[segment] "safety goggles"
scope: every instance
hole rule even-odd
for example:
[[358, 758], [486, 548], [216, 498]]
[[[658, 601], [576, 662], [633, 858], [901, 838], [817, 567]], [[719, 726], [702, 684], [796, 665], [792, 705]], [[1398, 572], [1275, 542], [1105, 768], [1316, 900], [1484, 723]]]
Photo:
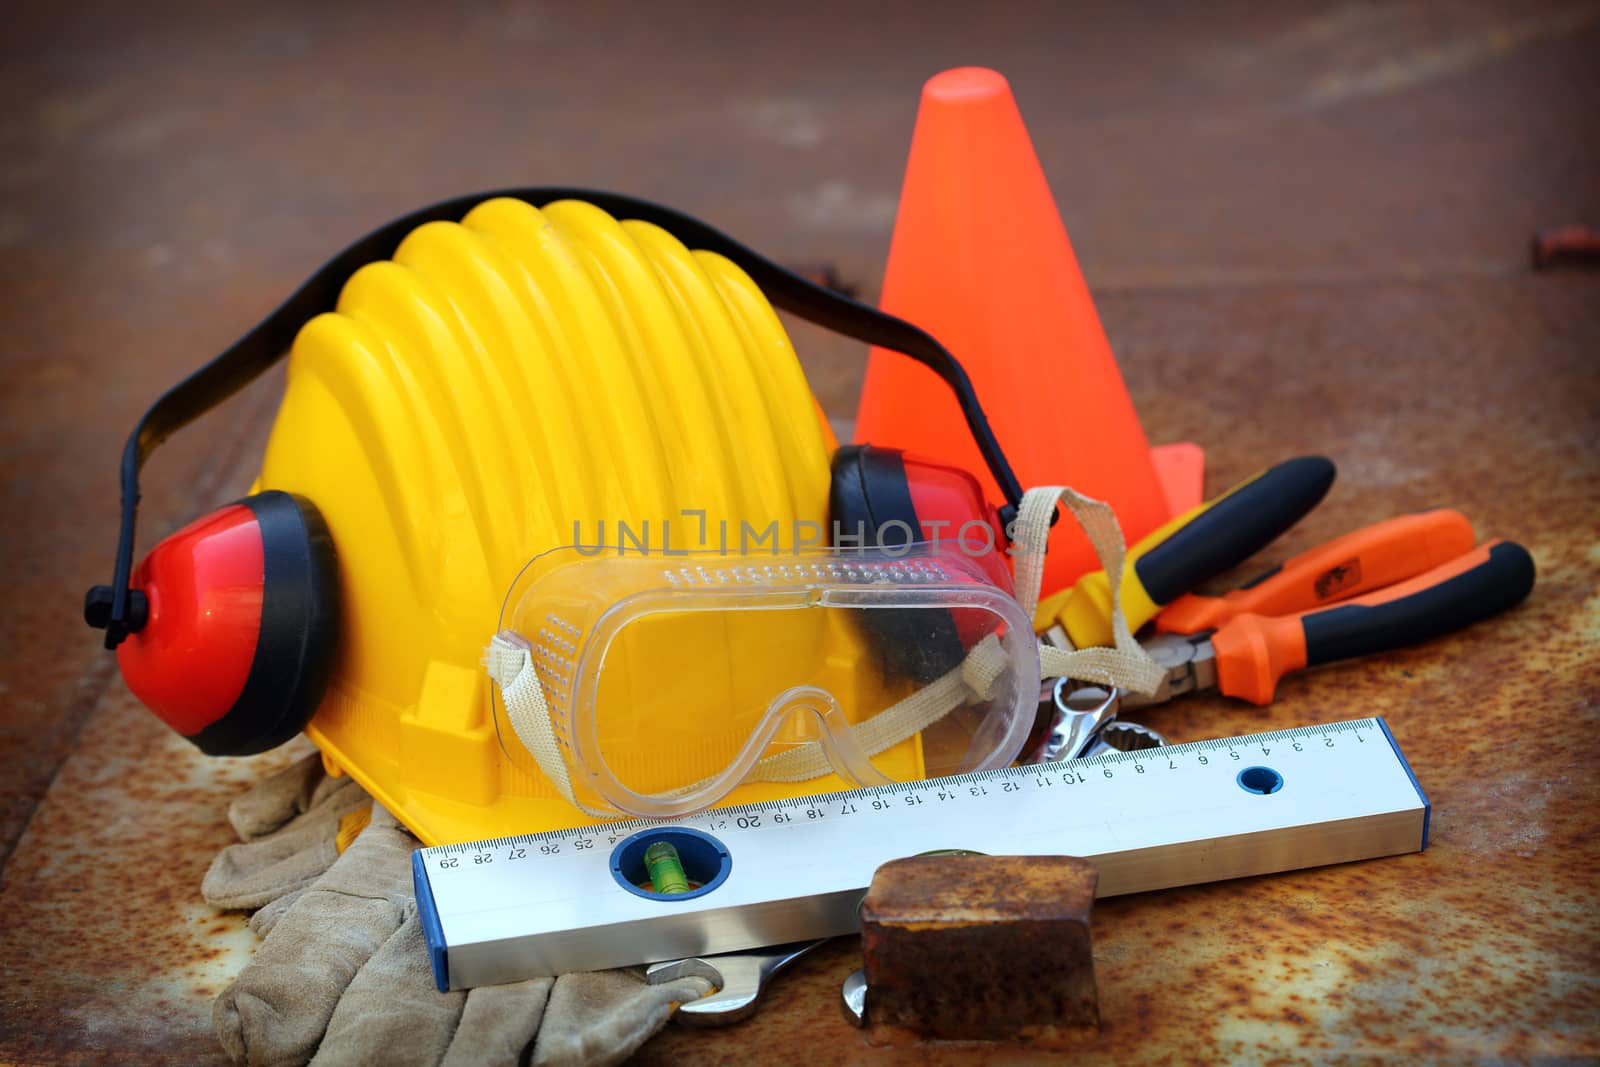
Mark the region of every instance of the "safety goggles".
[[567, 548], [541, 554], [522, 571], [506, 599], [486, 663], [496, 684], [495, 720], [502, 745], [512, 762], [546, 778], [572, 802], [592, 814], [672, 817], [715, 805], [741, 784], [807, 783], [806, 792], [885, 784], [1005, 766], [1021, 751], [1036, 714], [1040, 658], [1028, 614], [990, 569], [948, 546], [916, 545], [892, 550], [823, 550], [773, 557], [709, 553], [621, 554], [616, 549]]

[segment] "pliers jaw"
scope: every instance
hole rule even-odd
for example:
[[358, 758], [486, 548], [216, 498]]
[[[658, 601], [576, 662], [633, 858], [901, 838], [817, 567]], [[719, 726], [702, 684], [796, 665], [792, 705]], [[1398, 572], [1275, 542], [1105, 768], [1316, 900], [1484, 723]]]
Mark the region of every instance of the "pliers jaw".
[[1142, 647], [1166, 672], [1161, 685], [1151, 695], [1125, 691], [1121, 693], [1121, 708], [1129, 709], [1156, 705], [1193, 692], [1215, 687], [1217, 680], [1216, 655], [1210, 639], [1210, 632], [1190, 635], [1158, 634], [1142, 642]]

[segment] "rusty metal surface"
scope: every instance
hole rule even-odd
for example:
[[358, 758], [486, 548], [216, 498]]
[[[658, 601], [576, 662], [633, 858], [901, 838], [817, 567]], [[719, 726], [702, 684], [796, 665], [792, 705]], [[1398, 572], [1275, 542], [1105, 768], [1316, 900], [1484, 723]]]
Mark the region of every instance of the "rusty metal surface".
[[[1095, 959], [1104, 1025], [1098, 1040], [1072, 1054], [1086, 1063], [1383, 1057], [1458, 1060], [1600, 1056], [1600, 856], [1596, 852], [1600, 630], [1600, 568], [1595, 501], [1600, 498], [1600, 379], [1592, 360], [1600, 330], [1600, 286], [1569, 277], [1319, 289], [1275, 288], [1113, 295], [1100, 303], [1147, 420], [1153, 410], [1208, 443], [1212, 489], [1247, 476], [1263, 460], [1322, 447], [1340, 461], [1340, 475], [1324, 505], [1258, 559], [1269, 565], [1345, 531], [1397, 512], [1451, 504], [1471, 516], [1480, 537], [1509, 536], [1529, 546], [1540, 571], [1531, 599], [1505, 616], [1418, 648], [1285, 678], [1274, 705], [1259, 709], [1213, 697], [1191, 697], [1139, 715], [1176, 742], [1378, 714], [1385, 715], [1433, 804], [1430, 849], [1419, 855], [1102, 901], [1094, 914]], [[867, 1055], [860, 1036], [819, 1024], [860, 950], [847, 941], [799, 964], [744, 1033], [694, 1045], [670, 1031], [646, 1050], [652, 1063], [692, 1054], [731, 1064], [749, 1047], [802, 1047], [818, 1062], [853, 1062]], [[1022, 1052], [998, 1049], [986, 1053], [871, 1050], [877, 1060], [1018, 1062]], [[1292, 342], [1299, 358], [1287, 369], [1283, 349]]]
[[877, 869], [861, 907], [861, 950], [867, 986], [865, 1003], [868, 1041], [876, 1045], [906, 1045], [922, 1040], [961, 1041], [1013, 1041], [1031, 1049], [1069, 1047], [1072, 1039], [1100, 1026], [1090, 928], [1098, 876], [1092, 862], [1064, 856], [929, 855], [892, 861]]
[[[829, 261], [870, 297], [881, 269], [919, 84], [940, 67], [983, 61], [1010, 75], [1151, 440], [1205, 443], [1212, 490], [1287, 455], [1322, 450], [1341, 465], [1330, 500], [1264, 557], [1266, 563], [1393, 512], [1450, 504], [1472, 516], [1480, 534], [1522, 540], [1541, 568], [1533, 598], [1506, 617], [1420, 649], [1287, 679], [1270, 709], [1195, 698], [1148, 716], [1173, 741], [1384, 713], [1434, 802], [1433, 847], [1420, 856], [1110, 901], [1095, 912], [1095, 955], [1106, 1029], [1080, 1056], [1091, 1061], [1311, 1058], [1365, 1054], [1456, 1058], [1600, 1055], [1600, 937], [1596, 925], [1600, 500], [1600, 281], [1591, 273], [1527, 274], [1527, 237], [1553, 221], [1600, 218], [1600, 143], [1588, 134], [1600, 100], [1600, 8], [1589, 2], [1165, 6], [1136, 13], [1071, 5], [905, 5], [890, 36], [854, 7], [700, 5], [648, 22], [627, 8], [285, 4], [247, 11], [196, 5], [11, 5], [0, 44], [0, 546], [9, 565], [0, 661], [0, 1062], [215, 1060], [208, 1000], [252, 943], [240, 920], [207, 913], [196, 890], [209, 856], [228, 840], [225, 800], [282, 754], [251, 762], [203, 762], [131, 703], [76, 614], [83, 588], [106, 578], [114, 538], [116, 453], [131, 423], [157, 391], [231, 339], [343, 240], [427, 199], [513, 182], [563, 181], [625, 188], [702, 214], [783, 261]], [[837, 1017], [838, 984], [860, 956], [841, 940], [776, 982], [760, 1016], [725, 1033], [667, 1031], [643, 1060], [843, 1062], [927, 1056], [867, 1048]], [[150, 466], [143, 543], [245, 485], [277, 393], [271, 381], [171, 444]], [[847, 420], [862, 368], [860, 348], [802, 328], [795, 337], [823, 406]]]
[[197, 1063], [224, 1060], [211, 1030], [210, 1001], [245, 964], [257, 941], [240, 913], [218, 913], [199, 898], [198, 887], [212, 856], [237, 840], [225, 819], [227, 802], [251, 784], [311, 748], [303, 738], [266, 756], [226, 761], [205, 761], [121, 689], [97, 706], [87, 734], [55, 780], [4, 872], [0, 893], [0, 973], [5, 987], [0, 996], [0, 1062], [125, 1062], [163, 1058]]

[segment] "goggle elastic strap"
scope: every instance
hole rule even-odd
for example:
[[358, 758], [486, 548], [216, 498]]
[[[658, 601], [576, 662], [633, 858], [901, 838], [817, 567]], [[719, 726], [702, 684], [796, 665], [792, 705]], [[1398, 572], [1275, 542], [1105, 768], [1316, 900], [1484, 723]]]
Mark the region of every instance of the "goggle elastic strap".
[[[1134, 639], [1121, 608], [1120, 593], [1126, 553], [1124, 536], [1110, 506], [1065, 487], [1043, 487], [1024, 493], [1014, 529], [1018, 599], [1025, 616], [1032, 619], [1038, 604], [1047, 541], [1057, 503], [1064, 503], [1088, 536], [1104, 571], [1111, 577], [1113, 646], [1070, 651], [1039, 644], [1040, 678], [1065, 677], [1145, 694], [1156, 691], [1165, 672]], [[856, 724], [830, 723], [829, 730], [851, 734], [845, 743], [870, 757], [914, 736], [969, 700], [986, 700], [995, 681], [1007, 670], [1007, 656], [992, 633], [972, 648], [959, 666], [888, 708]], [[563, 798], [593, 817], [614, 817], [618, 812], [592, 807], [577, 798], [528, 644], [515, 634], [501, 633], [493, 638], [483, 659], [489, 674], [500, 690], [508, 718], [519, 740]], [[740, 779], [747, 782], [799, 782], [839, 771], [854, 779], [849, 767], [839, 767], [822, 742], [809, 742], [756, 761]], [[672, 791], [668, 796], [689, 796], [705, 789], [713, 778]]]

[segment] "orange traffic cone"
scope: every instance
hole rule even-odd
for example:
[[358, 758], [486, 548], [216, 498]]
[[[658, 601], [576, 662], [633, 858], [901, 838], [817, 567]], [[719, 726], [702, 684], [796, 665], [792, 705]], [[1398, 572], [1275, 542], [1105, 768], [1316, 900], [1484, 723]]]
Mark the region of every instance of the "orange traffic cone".
[[[1165, 472], [1158, 471], [1006, 79], [990, 69], [964, 68], [943, 72], [926, 83], [913, 137], [880, 305], [928, 330], [952, 351], [969, 372], [988, 419], [1023, 485], [1065, 484], [1113, 504], [1129, 544], [1201, 499], [1199, 450], [1192, 445], [1169, 451]], [[856, 440], [903, 449], [963, 467], [979, 476], [995, 501], [1000, 493], [971, 439], [954, 399], [931, 371], [895, 353], [872, 351], [856, 422]], [[1071, 522], [1059, 522], [1051, 536], [1043, 592], [1063, 589], [1098, 565], [1089, 542]]]

